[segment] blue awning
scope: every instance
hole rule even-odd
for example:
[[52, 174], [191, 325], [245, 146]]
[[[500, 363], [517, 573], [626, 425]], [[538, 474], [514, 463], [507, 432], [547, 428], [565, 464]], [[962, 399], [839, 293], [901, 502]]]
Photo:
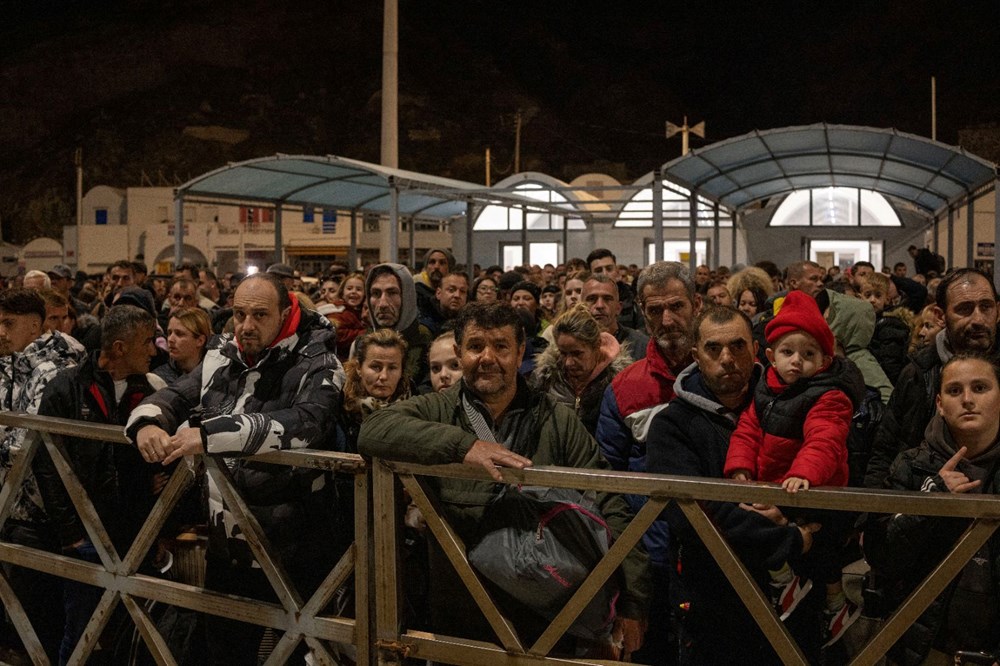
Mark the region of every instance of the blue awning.
[[736, 211], [764, 200], [797, 190], [830, 187], [846, 187], [868, 189], [909, 203], [929, 214], [933, 214], [993, 183], [997, 176], [996, 165], [961, 149], [895, 130], [824, 124], [756, 131], [695, 150], [664, 165], [662, 169], [664, 177]]

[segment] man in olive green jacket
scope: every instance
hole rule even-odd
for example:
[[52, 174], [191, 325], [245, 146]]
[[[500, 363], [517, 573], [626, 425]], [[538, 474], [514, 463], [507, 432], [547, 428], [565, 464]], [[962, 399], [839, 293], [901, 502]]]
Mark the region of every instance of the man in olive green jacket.
[[[498, 467], [524, 468], [534, 464], [594, 469], [609, 469], [595, 442], [571, 409], [529, 388], [517, 373], [525, 349], [524, 332], [519, 316], [506, 304], [469, 304], [460, 315], [456, 326], [456, 351], [463, 369], [463, 381], [447, 390], [403, 401], [369, 415], [362, 426], [358, 448], [365, 455], [425, 464], [444, 464], [458, 462], [486, 468], [497, 481], [502, 481]], [[441, 552], [434, 548], [431, 555], [430, 613], [434, 630], [468, 638], [490, 639], [493, 635]], [[626, 655], [640, 647], [649, 590], [647, 557], [640, 544], [635, 547], [621, 565], [623, 585], [616, 607], [618, 617], [612, 634], [622, 639]], [[496, 497], [497, 485], [489, 482], [452, 479], [429, 479], [448, 521], [468, 546], [474, 541], [485, 507]], [[597, 504], [616, 537], [621, 534], [632, 515], [619, 494], [598, 494]], [[478, 439], [472, 420], [483, 419], [500, 443]], [[524, 635], [544, 626], [518, 614], [515, 620]]]

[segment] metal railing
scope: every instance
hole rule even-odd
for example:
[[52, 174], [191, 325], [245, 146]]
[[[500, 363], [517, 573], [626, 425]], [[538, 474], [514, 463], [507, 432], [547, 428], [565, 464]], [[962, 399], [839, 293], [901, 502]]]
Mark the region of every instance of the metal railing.
[[[337, 663], [329, 643], [353, 646], [358, 666], [396, 663], [407, 657], [470, 666], [512, 666], [543, 661], [550, 664], [595, 663], [551, 654], [558, 641], [670, 501], [675, 500], [785, 664], [804, 664], [807, 660], [754, 580], [701, 506], [702, 501], [749, 502], [845, 511], [969, 518], [971, 523], [942, 562], [921, 583], [854, 658], [852, 664], [874, 665], [939, 595], [1000, 525], [1000, 496], [819, 488], [792, 495], [779, 488], [714, 479], [551, 467], [501, 471], [508, 483], [644, 495], [650, 498], [579, 589], [532, 645], [524, 646], [509, 618], [505, 617], [467, 561], [466, 548], [419, 482], [419, 476], [490, 481], [486, 471], [462, 465], [428, 466], [379, 460], [368, 466], [360, 456], [318, 451], [288, 451], [264, 453], [255, 460], [354, 474], [355, 508], [355, 541], [309, 600], [302, 599], [275, 558], [262, 530], [232, 484], [226, 466], [210, 455], [204, 457], [208, 472], [222, 492], [280, 603], [274, 604], [136, 573], [141, 562], [193, 475], [187, 465], [178, 466], [124, 558], [119, 557], [86, 494], [67, 463], [62, 435], [126, 444], [120, 428], [0, 412], [0, 425], [26, 428], [29, 432], [0, 492], [0, 526], [5, 522], [38, 447], [47, 449], [101, 559], [100, 565], [10, 543], [0, 543], [0, 561], [101, 587], [105, 592], [70, 661], [84, 664], [118, 601], [124, 605], [158, 664], [175, 663], [154, 623], [136, 599], [147, 599], [284, 631], [267, 663], [282, 664], [303, 639], [318, 663]], [[405, 629], [401, 620], [398, 486], [400, 482], [422, 513], [428, 527], [500, 641], [496, 644]], [[0, 596], [34, 663], [47, 664], [45, 653], [7, 579], [0, 573]], [[353, 572], [355, 585], [355, 618], [320, 615], [322, 610]]]
[[[303, 599], [273, 554], [263, 530], [234, 486], [226, 464], [210, 456], [204, 456], [207, 473], [216, 484], [280, 602], [276, 604], [236, 595], [218, 593], [196, 586], [137, 573], [140, 566], [172, 510], [194, 478], [191, 466], [178, 464], [124, 558], [118, 554], [94, 506], [70, 466], [62, 435], [128, 446], [121, 427], [44, 417], [0, 412], [0, 425], [26, 428], [26, 436], [0, 491], [0, 526], [5, 524], [39, 447], [45, 446], [100, 559], [100, 565], [12, 543], [0, 542], [0, 561], [102, 588], [104, 592], [68, 663], [85, 664], [119, 601], [125, 606], [156, 663], [170, 665], [176, 663], [156, 625], [139, 600], [151, 600], [285, 632], [265, 663], [283, 664], [303, 639], [308, 644], [316, 664], [337, 664], [326, 641], [354, 647], [357, 666], [370, 666], [369, 546], [368, 479], [365, 462], [360, 456], [321, 451], [273, 451], [254, 458], [262, 462], [353, 474], [356, 517], [354, 542], [308, 600]], [[7, 577], [0, 571], [0, 598], [34, 664], [49, 664], [46, 654]], [[321, 615], [324, 608], [354, 573], [355, 618]]]
[[553, 647], [670, 501], [675, 500], [784, 664], [807, 664], [807, 659], [777, 615], [776, 610], [704, 510], [701, 501], [745, 502], [830, 510], [965, 518], [973, 520], [946, 556], [851, 660], [854, 665], [874, 665], [947, 586], [1000, 526], [1000, 496], [820, 488], [792, 495], [777, 486], [748, 484], [720, 479], [549, 467], [501, 470], [506, 483], [643, 495], [650, 498], [593, 571], [533, 645], [522, 646], [510, 620], [503, 616], [467, 561], [465, 545], [443, 519], [417, 480], [417, 476], [492, 481], [485, 471], [461, 465], [429, 466], [380, 460], [372, 464], [375, 516], [390, 517], [396, 477], [423, 513], [428, 526], [499, 639], [500, 645], [401, 629], [396, 588], [397, 529], [375, 529], [375, 566], [383, 574], [376, 588], [376, 635], [380, 664], [406, 657], [473, 666], [508, 666], [542, 658], [551, 663], [580, 662], [550, 655]]

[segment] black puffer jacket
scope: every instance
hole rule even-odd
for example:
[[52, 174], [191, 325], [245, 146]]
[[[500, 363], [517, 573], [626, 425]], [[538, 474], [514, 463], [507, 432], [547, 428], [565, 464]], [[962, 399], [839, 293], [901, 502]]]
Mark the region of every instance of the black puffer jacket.
[[[63, 436], [70, 463], [83, 486], [87, 491], [112, 537], [124, 537], [136, 521], [142, 521], [152, 504], [151, 472], [135, 451], [124, 446], [81, 438]], [[132, 409], [155, 390], [148, 375], [139, 374], [128, 377], [125, 391], [120, 401], [116, 401], [114, 383], [110, 375], [98, 367], [99, 350], [78, 366], [60, 371], [46, 386], [38, 414], [103, 424], [124, 425]], [[33, 465], [48, 516], [64, 549], [87, 536], [83, 526], [45, 449], [39, 451]]]
[[[889, 653], [893, 660], [906, 666], [921, 664], [932, 648], [949, 653], [959, 650], [987, 651], [1000, 656], [1000, 534], [994, 534], [963, 570], [909, 629]], [[866, 530], [864, 538], [866, 557], [882, 581], [891, 608], [897, 606], [945, 557], [970, 522], [964, 519], [895, 514], [872, 522]], [[898, 455], [891, 468], [884, 487], [896, 490], [920, 490], [926, 492], [949, 492], [937, 472], [955, 453], [957, 448], [941, 416], [935, 415], [927, 426], [925, 442]], [[998, 440], [989, 450], [970, 461], [963, 459], [957, 468], [970, 478], [984, 481], [977, 492], [996, 493], [1000, 490], [1000, 444]]]
[[889, 314], [877, 316], [874, 333], [868, 347], [895, 388], [898, 383], [900, 374], [909, 361], [907, 354], [911, 334], [911, 330], [905, 321], [898, 316]]
[[[201, 366], [143, 402], [133, 413], [125, 431], [134, 442], [139, 428], [153, 423], [171, 434], [187, 423], [200, 427], [207, 453], [239, 457], [230, 466], [238, 488], [286, 566], [309, 567], [310, 558], [322, 555], [330, 536], [322, 531], [329, 525], [330, 492], [320, 471], [254, 462], [253, 454], [277, 449], [300, 448], [332, 449], [335, 436], [333, 413], [340, 406], [343, 371], [335, 353], [336, 340], [333, 328], [323, 317], [302, 309], [298, 328], [263, 352], [254, 365], [249, 366], [232, 335], [219, 336], [210, 345]], [[209, 549], [211, 553], [249, 564], [251, 555], [240, 529], [223, 506], [218, 489], [210, 482], [209, 497], [211, 528]]]
[[900, 373], [872, 446], [872, 453], [865, 478], [865, 487], [881, 488], [889, 472], [889, 467], [900, 452], [918, 446], [923, 438], [924, 431], [934, 411], [936, 386], [943, 364], [948, 358], [942, 358], [941, 352], [950, 358], [951, 353], [944, 343], [946, 332], [942, 330], [932, 344], [917, 352], [910, 363]]

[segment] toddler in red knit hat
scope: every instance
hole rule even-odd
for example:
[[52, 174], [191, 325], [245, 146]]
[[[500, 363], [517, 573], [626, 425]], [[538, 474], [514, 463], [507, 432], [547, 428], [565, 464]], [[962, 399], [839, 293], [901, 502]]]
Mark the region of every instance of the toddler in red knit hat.
[[[779, 483], [791, 494], [818, 485], [846, 486], [848, 479], [847, 441], [853, 413], [864, 397], [865, 387], [860, 371], [848, 360], [834, 355], [834, 337], [814, 298], [801, 291], [791, 291], [784, 300], [778, 312], [765, 328], [767, 344], [766, 355], [771, 365], [757, 385], [752, 403], [743, 413], [730, 441], [725, 468], [725, 476], [746, 481], [755, 480]], [[827, 586], [827, 609], [830, 615], [830, 644], [836, 641], [861, 612], [855, 607], [845, 603], [837, 552], [843, 544], [837, 542], [846, 535], [836, 524], [844, 518], [831, 512], [823, 512], [822, 529], [813, 543], [809, 558]], [[812, 588], [812, 582], [796, 575], [786, 562], [781, 568], [771, 573], [779, 613], [783, 621]], [[817, 522], [817, 512], [811, 510], [810, 521]]]

